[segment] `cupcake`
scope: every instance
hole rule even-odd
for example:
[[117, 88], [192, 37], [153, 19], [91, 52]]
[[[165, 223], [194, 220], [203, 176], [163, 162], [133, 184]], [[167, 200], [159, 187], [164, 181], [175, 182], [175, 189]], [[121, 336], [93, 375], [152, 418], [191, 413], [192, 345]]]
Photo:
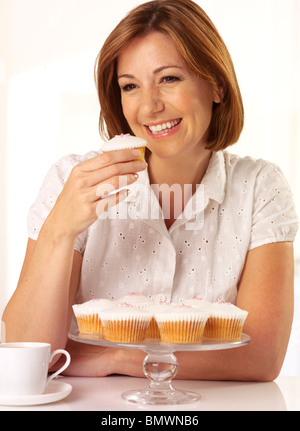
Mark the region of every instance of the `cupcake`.
[[134, 148], [139, 149], [141, 154], [140, 155], [137, 160], [143, 161], [145, 152], [146, 141], [138, 137], [128, 134], [122, 135], [117, 135], [113, 138], [101, 146], [101, 151], [106, 152], [116, 150], [131, 148], [134, 149]]
[[158, 293], [151, 296], [151, 298], [152, 302], [155, 303], [169, 303], [167, 295], [166, 295], [162, 293]]
[[155, 318], [155, 314], [166, 310], [173, 306], [170, 303], [166, 302], [158, 302], [150, 305], [146, 307], [146, 311], [149, 311], [153, 316], [150, 322], [146, 332], [145, 338], [148, 339], [160, 340], [160, 333], [159, 328], [157, 322]]
[[208, 310], [208, 307], [212, 304], [200, 297], [194, 297], [190, 299], [182, 299], [181, 302], [184, 305], [190, 306], [201, 310]]
[[142, 342], [145, 338], [146, 331], [152, 317], [151, 313], [140, 308], [138, 308], [130, 304], [120, 303], [114, 307], [103, 311], [101, 314], [101, 319], [103, 324], [104, 334], [104, 338], [109, 341], [121, 343], [137, 343]]
[[114, 305], [113, 301], [103, 298], [89, 300], [81, 304], [74, 304], [72, 308], [76, 319], [79, 331], [81, 333], [97, 335], [103, 335], [102, 323], [98, 313], [105, 309], [110, 308]]
[[164, 311], [158, 312], [154, 314], [160, 333], [161, 341], [171, 343], [198, 343], [202, 341], [203, 334], [206, 322], [209, 316], [208, 313], [199, 310], [195, 308], [183, 305], [172, 305]]
[[142, 294], [133, 292], [123, 296], [116, 301], [118, 303], [124, 303], [129, 304], [135, 306], [139, 308], [144, 308], [149, 305], [153, 303], [152, 302], [149, 298]]
[[204, 337], [209, 338], [215, 339], [230, 340], [236, 340], [240, 339], [245, 321], [248, 314], [248, 312], [239, 308], [234, 305], [230, 303], [222, 303], [217, 302], [212, 304], [209, 308], [210, 317], [207, 322], [204, 333]]

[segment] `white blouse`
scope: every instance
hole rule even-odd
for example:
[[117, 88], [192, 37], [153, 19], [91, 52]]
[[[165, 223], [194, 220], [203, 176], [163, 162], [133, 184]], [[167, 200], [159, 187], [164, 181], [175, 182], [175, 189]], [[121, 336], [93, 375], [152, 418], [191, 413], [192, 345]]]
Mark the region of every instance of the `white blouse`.
[[[152, 297], [158, 294], [170, 301], [197, 296], [212, 301], [236, 302], [237, 288], [248, 251], [263, 244], [286, 241], [294, 241], [298, 227], [298, 222], [290, 189], [280, 169], [272, 163], [247, 157], [243, 158], [224, 151], [212, 154], [209, 166], [200, 186], [189, 201], [184, 212], [167, 231], [161, 209], [153, 189], [149, 182], [147, 171], [140, 173], [138, 181], [129, 187], [131, 192], [127, 199], [103, 215], [77, 238], [75, 247], [83, 256], [80, 284], [76, 302], [80, 303], [92, 298], [102, 297], [116, 299], [130, 292], [137, 292]], [[28, 215], [28, 227], [29, 237], [36, 240], [42, 225], [53, 206], [66, 181], [71, 170], [77, 163], [100, 153], [91, 152], [83, 156], [70, 155], [61, 159], [50, 169], [37, 198]]]

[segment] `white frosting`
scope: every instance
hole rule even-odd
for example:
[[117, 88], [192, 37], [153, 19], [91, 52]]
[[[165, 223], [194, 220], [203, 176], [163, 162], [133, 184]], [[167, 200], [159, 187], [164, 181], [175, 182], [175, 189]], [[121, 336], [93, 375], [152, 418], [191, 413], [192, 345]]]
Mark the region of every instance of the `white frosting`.
[[151, 318], [152, 318], [153, 314], [149, 312], [129, 304], [122, 303], [101, 312], [101, 319], [104, 324], [109, 320], [120, 320], [124, 321], [133, 320], [140, 320], [150, 322]]
[[157, 293], [159, 294], [156, 294], [152, 296], [151, 297], [152, 301], [155, 303], [164, 303], [168, 302], [168, 299], [166, 295], [162, 293]]
[[210, 307], [209, 308], [209, 312], [211, 316], [212, 317], [227, 318], [231, 318], [246, 319], [248, 312], [230, 303], [212, 303]]
[[206, 322], [209, 316], [209, 314], [205, 312], [192, 307], [181, 305], [172, 305], [168, 308], [166, 308], [161, 311], [160, 310], [154, 313], [155, 318], [158, 323], [168, 321], [199, 321]]
[[163, 303], [157, 302], [159, 303], [154, 303], [149, 305], [146, 307], [146, 311], [148, 311], [154, 315], [157, 313], [168, 311], [174, 307], [174, 304], [167, 303]]
[[200, 298], [194, 298], [183, 300], [179, 303], [158, 302], [154, 302], [147, 296], [137, 293], [130, 293], [114, 301], [105, 298], [93, 299], [81, 304], [73, 304], [73, 310], [76, 317], [87, 315], [98, 314], [101, 319], [119, 319], [142, 318], [150, 321], [153, 316], [157, 322], [166, 321], [192, 320], [201, 318], [206, 321], [209, 317], [230, 318], [238, 319], [242, 322], [246, 319], [248, 312], [230, 303], [211, 303]]
[[149, 298], [144, 295], [137, 293], [130, 293], [120, 298], [115, 302], [120, 303], [124, 303], [133, 305], [137, 307], [145, 307], [148, 305], [152, 304], [152, 302]]
[[194, 298], [188, 299], [184, 299], [180, 302], [182, 302], [182, 304], [186, 305], [202, 310], [207, 310], [211, 305], [211, 303], [201, 298], [195, 297]]
[[129, 148], [135, 148], [144, 147], [146, 146], [146, 142], [145, 140], [138, 137], [127, 134], [123, 135], [118, 135], [102, 145], [100, 149], [104, 152], [106, 151], [110, 151]]
[[100, 311], [114, 306], [115, 302], [108, 299], [102, 298], [98, 298], [100, 299], [93, 299], [88, 301], [81, 304], [74, 304], [73, 307], [72, 306], [75, 316], [80, 316], [84, 315], [89, 314], [89, 315], [96, 314]]

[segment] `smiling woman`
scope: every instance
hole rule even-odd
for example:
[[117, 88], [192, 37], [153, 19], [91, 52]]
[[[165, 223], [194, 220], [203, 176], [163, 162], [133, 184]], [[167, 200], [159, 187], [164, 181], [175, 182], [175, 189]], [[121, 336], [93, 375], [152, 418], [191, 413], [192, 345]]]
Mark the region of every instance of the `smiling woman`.
[[183, 119], [178, 119], [176, 120], [171, 120], [165, 123], [156, 125], [152, 125], [146, 126], [150, 131], [153, 135], [160, 135], [164, 133], [170, 133], [170, 131], [174, 129], [182, 120]]
[[[132, 133], [130, 126], [124, 117], [118, 84], [118, 74], [117, 67], [121, 52], [137, 36], [142, 37], [151, 32], [159, 32], [161, 37], [168, 36], [177, 54], [177, 62], [166, 64], [175, 67], [175, 75], [169, 69], [165, 75], [166, 58], [157, 68], [156, 72], [164, 76], [165, 81], [172, 83], [177, 80], [178, 68], [188, 70], [209, 83], [218, 95], [222, 103], [214, 104], [207, 144], [207, 148], [214, 150], [224, 149], [238, 140], [243, 127], [244, 119], [243, 104], [231, 57], [223, 41], [214, 25], [204, 11], [195, 3], [188, 1], [160, 1], [158, 2], [149, 2], [136, 8], [135, 13], [128, 16], [114, 29], [105, 42], [99, 54], [95, 69], [95, 75], [101, 108], [100, 121], [100, 131], [103, 137], [111, 137], [122, 132]], [[129, 82], [130, 87], [125, 86], [126, 90], [135, 88]], [[137, 68], [140, 62], [138, 58], [134, 64]], [[151, 62], [156, 57], [148, 57], [148, 61]], [[133, 77], [128, 70], [124, 73], [130, 73], [129, 79]], [[156, 68], [153, 63], [152, 70]], [[142, 59], [147, 59], [145, 54]]]
[[123, 113], [133, 133], [147, 140], [147, 147], [151, 151], [152, 167], [156, 156], [160, 157], [179, 157], [183, 155], [197, 160], [199, 153], [205, 151], [209, 153], [205, 148], [208, 138], [208, 131], [212, 116], [213, 104], [219, 104], [221, 100], [218, 94], [209, 83], [187, 68], [171, 39], [161, 32], [151, 32], [135, 38], [123, 48], [119, 57], [117, 69], [121, 91], [121, 100]]
[[[193, 297], [201, 297], [210, 302], [231, 302], [249, 313], [243, 330], [251, 336], [251, 343], [242, 349], [214, 352], [178, 352], [179, 377], [186, 378], [240, 380], [272, 380], [278, 375], [286, 352], [293, 316], [293, 244], [298, 226], [291, 191], [279, 167], [269, 162], [248, 157], [243, 158], [224, 150], [239, 138], [243, 125], [243, 104], [231, 59], [225, 45], [213, 24], [202, 9], [190, 0], [160, 0], [148, 2], [131, 11], [109, 36], [99, 54], [96, 67], [96, 78], [101, 108], [100, 131], [107, 130], [106, 139], [118, 134], [131, 133], [147, 141], [146, 163], [137, 160], [138, 154], [131, 149], [91, 152], [83, 156], [71, 155], [64, 157], [52, 166], [28, 215], [28, 246], [18, 286], [4, 312], [7, 341], [48, 341], [55, 349], [67, 347], [73, 354], [68, 374], [101, 376], [112, 374], [142, 375], [143, 352], [83, 345], [67, 340], [72, 316], [72, 305], [96, 298], [115, 299], [132, 291], [151, 297], [158, 295], [168, 302], [176, 302]], [[107, 196], [99, 195], [99, 188], [118, 183], [125, 176], [131, 195], [116, 193], [115, 208], [119, 215], [129, 208], [135, 208], [135, 214], [146, 206], [147, 214], [160, 214], [158, 218], [137, 216], [133, 219], [111, 216], [105, 204]], [[167, 190], [170, 211], [166, 214], [159, 190]], [[97, 210], [101, 199], [104, 203], [101, 215]], [[188, 200], [183, 194], [189, 189]]]

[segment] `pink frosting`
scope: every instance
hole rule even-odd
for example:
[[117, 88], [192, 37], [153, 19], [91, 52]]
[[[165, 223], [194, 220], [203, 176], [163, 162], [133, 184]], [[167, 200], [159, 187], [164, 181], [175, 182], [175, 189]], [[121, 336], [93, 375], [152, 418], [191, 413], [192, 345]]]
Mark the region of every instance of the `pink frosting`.
[[121, 138], [126, 137], [131, 135], [129, 134], [122, 134], [120, 135], [115, 135], [116, 138]]
[[105, 298], [94, 298], [89, 301], [94, 302], [107, 301], [107, 299]]
[[129, 304], [125, 302], [121, 302], [123, 303], [117, 303], [119, 304], [116, 306], [121, 307], [127, 308], [134, 307], [132, 304]]

